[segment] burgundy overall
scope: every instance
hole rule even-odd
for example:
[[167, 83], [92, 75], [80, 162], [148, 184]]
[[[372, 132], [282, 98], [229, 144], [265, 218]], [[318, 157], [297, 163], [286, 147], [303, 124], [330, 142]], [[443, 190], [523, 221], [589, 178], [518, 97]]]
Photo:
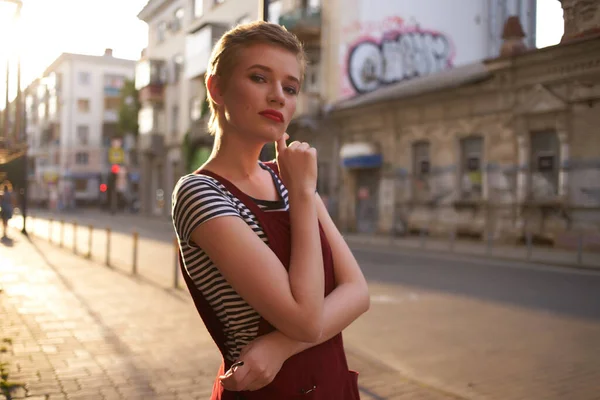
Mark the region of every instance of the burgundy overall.
[[[224, 357], [214, 385], [211, 400], [281, 400], [290, 399], [333, 400], [359, 400], [359, 395], [356, 372], [349, 371], [343, 345], [342, 335], [339, 334], [329, 340], [289, 358], [284, 364], [272, 383], [257, 391], [232, 392], [225, 390], [217, 378], [230, 368], [232, 362]], [[260, 209], [252, 199], [227, 180], [209, 171], [199, 169], [195, 174], [203, 174], [215, 178], [254, 213], [267, 237], [269, 246], [287, 269], [289, 268], [291, 240], [289, 212], [281, 211], [266, 212]], [[213, 339], [219, 348], [222, 355], [227, 354], [222, 324], [202, 294], [196, 287], [184, 267], [179, 256], [183, 275], [197, 309]], [[331, 248], [320, 225], [320, 233], [324, 265], [325, 297], [335, 288], [335, 283]], [[261, 318], [258, 335], [264, 335], [275, 329], [265, 320]], [[278, 174], [277, 164], [273, 163], [266, 164]]]

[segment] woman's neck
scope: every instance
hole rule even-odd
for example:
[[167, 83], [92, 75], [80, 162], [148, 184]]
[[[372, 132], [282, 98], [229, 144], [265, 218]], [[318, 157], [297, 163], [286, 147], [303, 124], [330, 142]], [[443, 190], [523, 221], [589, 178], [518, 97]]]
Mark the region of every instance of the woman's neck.
[[255, 175], [260, 169], [258, 162], [260, 153], [264, 144], [248, 142], [244, 140], [238, 135], [233, 134], [229, 135], [217, 134], [211, 155], [205, 165], [217, 170], [219, 174], [227, 176], [233, 180], [245, 180]]

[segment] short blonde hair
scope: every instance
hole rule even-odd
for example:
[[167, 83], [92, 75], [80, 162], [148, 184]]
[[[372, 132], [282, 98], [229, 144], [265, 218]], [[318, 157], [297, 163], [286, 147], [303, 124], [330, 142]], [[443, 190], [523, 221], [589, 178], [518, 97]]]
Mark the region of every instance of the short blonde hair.
[[[271, 44], [282, 48], [289, 51], [297, 56], [300, 66], [301, 73], [300, 81], [303, 82], [306, 65], [306, 57], [303, 46], [299, 39], [280, 25], [261, 21], [255, 21], [248, 23], [239, 25], [233, 28], [224, 34], [216, 44], [213, 49], [206, 74], [205, 84], [208, 92], [208, 80], [210, 76], [219, 76], [226, 85], [227, 74], [229, 74], [235, 65], [239, 53], [241, 49], [256, 44]], [[219, 123], [217, 110], [217, 106], [208, 95], [207, 99], [211, 113], [208, 128], [211, 135], [215, 135], [219, 128]]]

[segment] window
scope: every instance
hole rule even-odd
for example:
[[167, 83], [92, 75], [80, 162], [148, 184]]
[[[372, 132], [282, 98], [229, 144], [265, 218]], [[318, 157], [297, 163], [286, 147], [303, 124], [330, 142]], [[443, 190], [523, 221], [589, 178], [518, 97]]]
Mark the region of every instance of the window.
[[460, 174], [461, 180], [460, 185], [462, 198], [468, 200], [473, 200], [480, 199], [482, 195], [483, 178], [482, 171], [483, 137], [469, 137], [460, 140], [460, 145], [461, 153]]
[[157, 42], [160, 43], [164, 41], [166, 37], [167, 27], [167, 23], [164, 21], [162, 21], [158, 24], [157, 29]]
[[531, 144], [530, 181], [531, 197], [536, 200], [554, 198], [558, 193], [558, 187], [559, 165], [560, 161], [559, 152], [559, 142], [556, 132], [552, 131], [541, 131], [531, 133]]
[[88, 145], [89, 141], [89, 126], [87, 125], [78, 125], [76, 129], [77, 135], [77, 140], [79, 145], [83, 145], [84, 146]]
[[77, 102], [77, 108], [78, 112], [83, 113], [88, 113], [90, 110], [90, 100], [88, 99], [78, 99]]
[[180, 7], [180, 8], [176, 9], [174, 13], [172, 22], [171, 23], [171, 30], [174, 32], [179, 31], [183, 25], [184, 21], [183, 21], [185, 14], [185, 13], [184, 9]]
[[201, 17], [203, 15], [204, 7], [204, 1], [202, 0], [194, 0], [194, 16], [197, 18]]
[[269, 22], [273, 23], [278, 24], [282, 11], [282, 5], [280, 0], [276, 0], [278, 1], [271, 1], [269, 4]]
[[105, 97], [104, 100], [104, 109], [107, 110], [117, 111], [119, 109], [120, 103], [120, 98], [116, 97]]
[[89, 157], [87, 152], [77, 152], [75, 156], [76, 156], [76, 161], [75, 159], [76, 164], [81, 165], [87, 165], [89, 161]]
[[89, 85], [91, 81], [91, 74], [88, 72], [84, 71], [80, 71], [78, 74], [78, 80], [80, 85]]
[[430, 176], [430, 144], [426, 141], [421, 141], [413, 144], [413, 199], [419, 201], [424, 201], [428, 200], [430, 191], [430, 182], [429, 184]]
[[311, 9], [316, 9], [320, 8], [321, 4], [321, 0], [308, 0], [308, 7]]
[[183, 55], [179, 54], [178, 54], [173, 57], [173, 82], [179, 82], [182, 72], [183, 74], [184, 59]]
[[172, 138], [176, 138], [178, 133], [179, 125], [179, 106], [175, 104], [172, 108], [171, 115], [171, 134]]
[[86, 192], [88, 188], [88, 180], [86, 179], [75, 179], [75, 191], [78, 192]]
[[104, 77], [104, 83], [103, 81], [104, 86], [103, 90], [105, 96], [110, 97], [119, 97], [121, 90], [124, 85], [126, 79], [123, 75], [107, 74]]

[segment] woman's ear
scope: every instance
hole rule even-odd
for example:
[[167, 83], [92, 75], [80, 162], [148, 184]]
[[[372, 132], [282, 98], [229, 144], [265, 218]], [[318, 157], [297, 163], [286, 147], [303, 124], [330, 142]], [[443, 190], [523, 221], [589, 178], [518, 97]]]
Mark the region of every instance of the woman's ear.
[[211, 74], [208, 78], [207, 83], [208, 96], [215, 104], [220, 105], [222, 104], [222, 99], [221, 86], [219, 81], [219, 77]]

